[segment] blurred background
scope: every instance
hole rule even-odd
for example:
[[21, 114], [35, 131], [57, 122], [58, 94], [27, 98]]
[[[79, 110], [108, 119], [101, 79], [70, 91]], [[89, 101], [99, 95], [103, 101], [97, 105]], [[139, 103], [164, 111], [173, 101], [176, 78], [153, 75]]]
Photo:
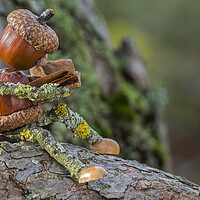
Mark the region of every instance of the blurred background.
[[170, 153], [172, 160], [172, 171], [178, 175], [185, 176], [200, 184], [200, 92], [200, 11], [200, 2], [193, 0], [189, 1], [185, 0], [169, 0], [165, 1], [153, 0], [149, 1], [141, 0], [124, 0], [123, 2], [119, 0], [96, 0], [97, 3], [107, 22], [111, 37], [113, 47], [117, 47], [121, 39], [127, 35], [131, 35], [137, 44], [144, 59], [154, 85], [158, 85], [164, 87], [167, 91], [169, 100], [164, 113], [168, 129], [168, 133], [170, 149]]
[[[120, 144], [121, 152], [120, 156], [127, 159], [133, 159], [151, 166], [166, 170], [177, 175], [183, 176], [194, 182], [200, 184], [200, 119], [199, 115], [200, 111], [200, 82], [199, 78], [200, 72], [200, 60], [199, 56], [200, 48], [200, 2], [193, 0], [169, 0], [165, 1], [155, 0], [148, 1], [144, 0], [42, 0], [0, 0], [0, 34], [7, 24], [6, 17], [13, 9], [26, 8], [39, 15], [46, 8], [53, 7], [57, 13], [48, 23], [56, 32], [60, 41], [59, 50], [54, 54], [49, 56], [50, 60], [65, 58], [71, 58], [77, 70], [81, 72], [82, 87], [72, 91], [70, 97], [61, 101], [66, 103], [75, 111], [81, 114], [95, 130], [105, 137], [113, 138]], [[63, 142], [69, 142], [89, 147], [83, 141], [73, 140], [72, 135], [63, 124], [55, 124], [48, 127], [57, 139]], [[49, 109], [53, 104], [46, 104], [44, 108]], [[0, 59], [1, 67], [6, 66]]]

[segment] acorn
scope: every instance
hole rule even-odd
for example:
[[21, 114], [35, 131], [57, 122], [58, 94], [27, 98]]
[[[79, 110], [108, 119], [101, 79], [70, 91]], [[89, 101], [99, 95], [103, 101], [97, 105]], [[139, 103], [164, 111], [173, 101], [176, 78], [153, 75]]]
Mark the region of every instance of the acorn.
[[[33, 106], [33, 102], [27, 99], [24, 99], [9, 95], [4, 96], [0, 95], [0, 116], [5, 116], [17, 111], [22, 110], [29, 107]], [[21, 71], [14, 70], [10, 68], [2, 68], [4, 69], [0, 69], [0, 81], [5, 82], [18, 83], [18, 82], [26, 85], [29, 84], [29, 81], [25, 74]]]
[[[39, 119], [42, 113], [42, 106], [40, 105], [33, 106], [33, 102], [28, 99], [24, 98], [20, 98], [13, 96], [9, 95], [5, 95], [5, 96], [0, 95], [0, 132], [9, 131], [23, 126], [28, 124], [32, 124], [33, 123]], [[17, 83], [21, 83], [26, 85], [29, 84], [29, 80], [23, 72], [9, 68], [2, 68], [4, 69], [0, 69], [0, 81], [5, 82]]]
[[120, 149], [119, 144], [115, 141], [111, 139], [107, 138], [103, 138], [101, 141], [96, 144], [92, 146], [90, 146], [90, 149], [100, 153], [105, 154], [118, 155], [120, 153]]
[[7, 131], [13, 130], [21, 127], [26, 125], [35, 123], [40, 117], [42, 114], [42, 106], [43, 105], [39, 104], [35, 106], [34, 106], [18, 111], [6, 116], [0, 116], [0, 133]]
[[47, 54], [53, 54], [57, 50], [59, 43], [58, 38], [56, 34], [50, 27], [46, 25], [47, 21], [55, 14], [55, 10], [52, 8], [46, 10], [38, 17], [34, 14], [28, 10], [24, 9], [15, 10], [9, 14], [7, 18], [8, 24], [2, 34], [0, 40], [0, 57], [3, 61], [5, 63], [10, 67], [14, 69], [21, 70], [26, 70], [31, 68], [36, 65], [38, 60], [39, 60]]
[[108, 173], [104, 168], [96, 166], [92, 166], [94, 167], [90, 167], [84, 170], [81, 174], [78, 180], [79, 183], [84, 183], [99, 179], [104, 177], [108, 175]]

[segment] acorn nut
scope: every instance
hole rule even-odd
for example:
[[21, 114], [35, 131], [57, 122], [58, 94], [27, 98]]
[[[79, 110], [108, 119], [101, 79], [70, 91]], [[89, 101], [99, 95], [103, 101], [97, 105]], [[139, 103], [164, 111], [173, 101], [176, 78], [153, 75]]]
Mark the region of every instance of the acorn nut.
[[[29, 107], [33, 106], [33, 102], [28, 99], [24, 99], [9, 95], [5, 95], [5, 96], [0, 95], [0, 116], [5, 116], [17, 111], [22, 110]], [[10, 68], [2, 68], [4, 69], [0, 69], [0, 81], [5, 82], [9, 82], [17, 84], [18, 82], [26, 85], [29, 84], [29, 81], [25, 74], [21, 71], [14, 70]]]
[[31, 68], [36, 65], [38, 60], [43, 57], [47, 54], [53, 54], [57, 50], [59, 43], [58, 38], [56, 34], [50, 27], [46, 25], [46, 22], [53, 16], [55, 12], [53, 8], [51, 8], [46, 10], [38, 17], [34, 14], [28, 10], [24, 9], [15, 10], [9, 14], [7, 18], [8, 24], [2, 34], [0, 40], [0, 58], [10, 67], [14, 69], [21, 70], [26, 70]]

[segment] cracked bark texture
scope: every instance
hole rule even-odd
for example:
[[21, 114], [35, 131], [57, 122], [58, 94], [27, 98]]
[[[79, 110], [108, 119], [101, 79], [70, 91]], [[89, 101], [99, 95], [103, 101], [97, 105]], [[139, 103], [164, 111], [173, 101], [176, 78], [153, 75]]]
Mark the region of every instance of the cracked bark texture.
[[14, 143], [3, 141], [0, 144], [0, 199], [2, 200], [41, 199], [66, 199], [73, 200], [82, 199], [86, 200], [93, 199], [124, 199], [128, 200], [133, 199], [147, 199], [151, 200], [156, 199], [191, 199], [200, 199], [200, 187], [184, 178], [170, 174], [166, 172], [141, 164], [136, 161], [125, 160], [116, 156], [104, 155], [95, 152], [81, 147], [65, 143], [62, 144], [70, 153], [89, 166], [93, 166], [96, 165], [101, 166], [108, 171], [108, 176], [101, 179], [84, 184], [79, 184], [71, 178], [68, 171], [48, 155], [38, 144], [26, 142]]

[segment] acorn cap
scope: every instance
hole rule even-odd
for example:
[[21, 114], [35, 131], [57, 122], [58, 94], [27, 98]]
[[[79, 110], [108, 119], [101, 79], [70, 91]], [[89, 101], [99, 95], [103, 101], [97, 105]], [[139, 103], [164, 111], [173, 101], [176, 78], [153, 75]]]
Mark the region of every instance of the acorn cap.
[[46, 10], [39, 17], [34, 14], [28, 10], [24, 9], [15, 10], [9, 14], [7, 18], [8, 24], [11, 28], [21, 36], [30, 44], [37, 50], [41, 50], [49, 54], [53, 54], [57, 49], [59, 44], [58, 38], [56, 34], [50, 27], [45, 24], [54, 14], [55, 13], [54, 9], [51, 8]]
[[38, 104], [40, 105], [30, 107], [26, 109], [18, 111], [6, 116], [0, 116], [0, 133], [3, 132], [13, 130], [28, 124], [32, 124], [37, 121], [40, 117], [42, 113], [42, 105]]

